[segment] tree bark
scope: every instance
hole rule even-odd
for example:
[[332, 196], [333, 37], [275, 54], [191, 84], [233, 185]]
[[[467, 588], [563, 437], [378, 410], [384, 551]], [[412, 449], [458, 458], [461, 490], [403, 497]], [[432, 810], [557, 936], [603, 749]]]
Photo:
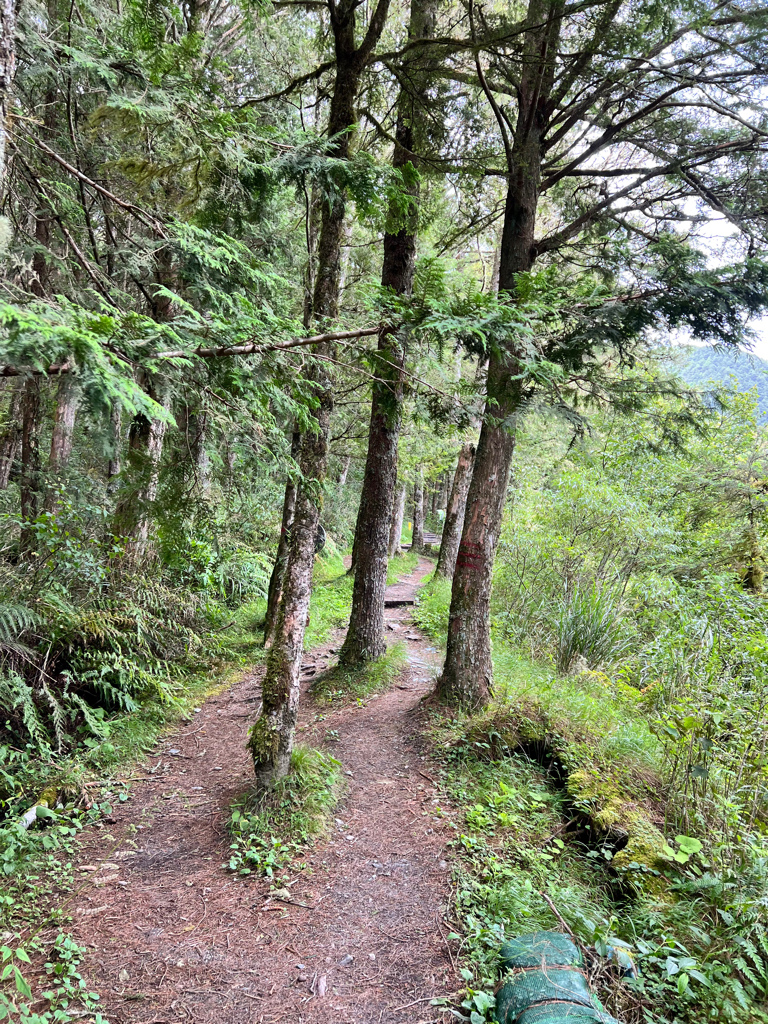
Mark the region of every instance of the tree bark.
[[2, 197], [4, 186], [11, 93], [15, 69], [16, 0], [0, 0], [0, 200]]
[[390, 558], [400, 554], [401, 550], [401, 539], [404, 519], [407, 488], [406, 483], [402, 482], [396, 494], [393, 506], [391, 521], [388, 552]]
[[48, 465], [49, 478], [47, 483], [46, 502], [46, 510], [53, 511], [57, 504], [56, 486], [61, 483], [61, 476], [67, 470], [71, 456], [74, 438], [74, 430], [79, 399], [79, 389], [77, 377], [70, 372], [62, 375], [58, 385], [53, 427]]
[[[355, 535], [355, 577], [349, 627], [340, 654], [340, 663], [350, 665], [363, 663], [381, 656], [387, 650], [384, 635], [384, 593], [386, 588], [387, 562], [393, 498], [397, 467], [397, 453], [403, 394], [403, 347], [392, 331], [384, 327], [380, 335], [378, 352], [381, 356], [373, 388], [367, 460]], [[404, 275], [409, 275], [401, 290], [410, 290], [414, 262], [412, 258], [403, 265]]]
[[41, 407], [40, 379], [31, 376], [25, 383], [22, 407], [20, 496], [22, 527], [20, 538], [20, 551], [29, 552], [34, 546], [34, 523], [39, 511], [42, 484], [39, 445], [39, 435]]
[[[393, 502], [396, 481], [398, 445], [403, 402], [405, 349], [404, 342], [389, 325], [384, 324], [380, 333], [375, 364], [366, 466], [357, 520], [353, 557], [355, 576], [349, 627], [340, 655], [340, 663], [348, 665], [362, 664], [379, 657], [387, 650], [384, 632], [384, 604]], [[416, 255], [418, 186], [415, 181], [409, 189], [412, 203], [404, 225], [385, 233], [383, 250], [382, 287], [397, 295], [411, 295]], [[412, 88], [400, 90], [392, 166], [401, 170], [413, 162], [418, 136], [416, 125], [426, 84], [418, 47], [411, 59]], [[434, 0], [412, 0], [409, 27], [409, 39], [429, 38], [434, 32]], [[393, 228], [399, 222], [398, 210], [390, 209], [390, 221]]]
[[343, 458], [340, 471], [337, 480], [339, 487], [343, 487], [346, 482], [351, 462], [351, 456], [348, 455]]
[[[264, 647], [271, 648], [274, 639], [279, 607], [281, 600], [290, 544], [290, 532], [295, 510], [297, 487], [294, 475], [289, 473], [285, 490], [280, 533], [275, 561], [269, 583], [267, 605], [264, 628]], [[295, 430], [292, 435], [291, 456], [294, 461], [299, 457], [301, 445], [301, 434]]]
[[205, 444], [208, 427], [208, 415], [205, 409], [199, 406], [196, 408], [184, 403], [179, 419], [179, 428], [183, 434], [187, 455], [187, 460], [194, 482], [194, 490], [204, 499], [210, 497], [210, 462]]
[[411, 549], [420, 553], [424, 547], [424, 504], [423, 481], [422, 471], [419, 469], [413, 491], [413, 516], [412, 539]]
[[[514, 346], [492, 350], [488, 364], [485, 414], [479, 439], [453, 581], [445, 663], [437, 688], [440, 698], [472, 707], [488, 701], [492, 688], [490, 609], [493, 565], [500, 532], [515, 438], [515, 416], [526, 395], [520, 382], [518, 357]], [[535, 259], [535, 223], [541, 178], [542, 140], [549, 114], [548, 103], [554, 79], [555, 60], [562, 19], [562, 0], [529, 0], [518, 91], [518, 118], [508, 157], [507, 191], [499, 261], [499, 289], [513, 298], [518, 275], [531, 269]]]
[[475, 446], [467, 441], [460, 450], [450, 496], [448, 500], [435, 576], [449, 579], [453, 577], [459, 546], [461, 539], [469, 487], [472, 474], [475, 452]]
[[21, 415], [25, 384], [22, 378], [12, 384], [5, 430], [0, 438], [0, 490], [7, 490], [14, 462], [17, 456], [22, 434]]
[[112, 407], [110, 418], [110, 455], [107, 466], [107, 493], [113, 493], [116, 486], [116, 479], [121, 473], [121, 445], [122, 423], [122, 408], [116, 401]]
[[[303, 435], [299, 462], [302, 477], [298, 486], [281, 602], [263, 684], [261, 712], [251, 731], [248, 746], [253, 759], [257, 791], [267, 792], [289, 771], [299, 696], [299, 678], [311, 588], [315, 544], [328, 458], [328, 439], [333, 399], [327, 359], [334, 354], [329, 343], [321, 343], [312, 350], [317, 359], [310, 373], [317, 405], [314, 412], [315, 424]], [[361, 75], [384, 28], [390, 0], [379, 0], [361, 44], [356, 44], [355, 23], [359, 0], [330, 0], [330, 17], [334, 43], [336, 73], [330, 107], [328, 134], [331, 139], [330, 154], [337, 159], [349, 159], [351, 131], [356, 121], [355, 106]], [[333, 320], [338, 312], [340, 262], [346, 195], [339, 189], [334, 200], [323, 202], [313, 302], [314, 320]]]
[[[167, 425], [166, 420], [150, 419], [140, 412], [134, 418], [130, 426], [127, 457], [127, 492], [118, 503], [115, 513], [116, 532], [126, 539], [126, 551], [132, 558], [140, 558], [147, 554], [151, 517], [151, 507], [156, 497], [159, 484], [160, 464]], [[167, 391], [159, 395], [155, 385], [149, 384], [147, 390], [150, 397], [167, 409], [169, 404], [169, 395]]]

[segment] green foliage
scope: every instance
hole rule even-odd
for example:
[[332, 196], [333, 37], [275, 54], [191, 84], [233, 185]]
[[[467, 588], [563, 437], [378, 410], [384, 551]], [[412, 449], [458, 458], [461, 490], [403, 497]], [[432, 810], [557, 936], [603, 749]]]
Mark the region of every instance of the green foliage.
[[[90, 990], [77, 969], [86, 951], [64, 932], [59, 932], [50, 948], [46, 948], [36, 936], [27, 947], [0, 945], [1, 963], [0, 982], [12, 982], [16, 993], [0, 992], [0, 1020], [9, 1019], [25, 1024], [69, 1024], [86, 1015], [96, 1024], [108, 1024], [107, 1020], [99, 1011], [99, 995]], [[30, 964], [30, 953], [37, 958], [41, 954], [47, 957], [44, 967], [47, 978], [47, 985], [40, 1000], [33, 999], [32, 989], [19, 964]], [[47, 1004], [43, 1010], [38, 1007], [41, 1001]]]
[[310, 618], [305, 634], [304, 645], [306, 651], [327, 642], [333, 631], [345, 625], [348, 620], [352, 599], [353, 577], [348, 575], [342, 556], [338, 550], [331, 548], [316, 563], [313, 578], [313, 587], [310, 605]]
[[394, 680], [399, 676], [407, 662], [407, 652], [404, 644], [400, 642], [391, 645], [381, 657], [358, 668], [349, 668], [338, 665], [332, 667], [313, 680], [311, 690], [316, 697], [331, 702], [355, 699], [359, 702], [374, 694], [388, 689]]
[[448, 620], [451, 592], [451, 581], [442, 579], [429, 579], [420, 593], [418, 606], [414, 610], [413, 617], [420, 627], [426, 631], [430, 637], [438, 642], [444, 642], [447, 634]]
[[599, 665], [608, 657], [615, 658], [621, 655], [624, 644], [621, 632], [619, 600], [615, 594], [606, 589], [600, 591], [595, 584], [587, 591], [576, 588], [562, 598], [555, 607], [555, 629], [557, 640], [555, 652], [555, 663], [559, 672], [568, 673], [578, 658], [582, 658], [588, 666]]
[[341, 794], [341, 764], [329, 754], [299, 745], [292, 753], [290, 774], [278, 782], [273, 794], [256, 802], [248, 794], [234, 805], [230, 825], [233, 837], [230, 859], [222, 867], [241, 875], [247, 875], [255, 872], [271, 878], [295, 859], [313, 838], [325, 832], [329, 825], [331, 813]]

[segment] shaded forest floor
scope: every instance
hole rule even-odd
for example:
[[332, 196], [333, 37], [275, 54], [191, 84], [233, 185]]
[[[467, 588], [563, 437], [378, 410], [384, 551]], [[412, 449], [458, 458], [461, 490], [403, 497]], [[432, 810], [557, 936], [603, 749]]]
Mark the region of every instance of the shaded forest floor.
[[[309, 687], [340, 647], [343, 631], [305, 656], [299, 730], [302, 741], [329, 749], [342, 763], [347, 786], [330, 835], [316, 843], [279, 885], [253, 875], [243, 878], [223, 870], [231, 840], [227, 825], [232, 802], [248, 790], [252, 774], [244, 742], [258, 705], [261, 669], [206, 702], [190, 722], [164, 738], [154, 755], [134, 773], [130, 799], [114, 809], [108, 836], [90, 831], [80, 849], [75, 870], [87, 883], [68, 904], [75, 939], [89, 949], [80, 971], [101, 996], [103, 1011], [112, 1024], [195, 1021], [221, 1024], [344, 1021], [356, 1024], [432, 1021], [440, 1014], [428, 1002], [459, 987], [441, 919], [449, 899], [449, 870], [444, 850], [450, 837], [419, 745], [420, 701], [430, 688], [439, 655], [411, 623], [409, 606], [386, 609], [388, 638], [405, 643], [407, 665], [386, 693], [339, 707], [314, 698]], [[432, 566], [422, 558], [415, 572], [397, 587], [397, 597], [411, 596]]]

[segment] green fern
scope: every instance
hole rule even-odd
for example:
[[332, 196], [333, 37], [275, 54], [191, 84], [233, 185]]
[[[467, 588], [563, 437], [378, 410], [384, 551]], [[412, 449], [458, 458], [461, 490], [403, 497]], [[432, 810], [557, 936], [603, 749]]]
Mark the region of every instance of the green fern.
[[[739, 971], [755, 988], [764, 993], [768, 991], [768, 936], [764, 930], [760, 928], [755, 930], [751, 936], [741, 937], [737, 940], [744, 954], [734, 958], [734, 964]], [[755, 939], [760, 947], [760, 950], [756, 944]]]
[[11, 726], [18, 735], [30, 740], [39, 748], [49, 749], [49, 736], [34, 699], [34, 691], [18, 673], [4, 674], [0, 674], [0, 703]]
[[32, 630], [39, 622], [39, 617], [27, 605], [0, 601], [0, 654], [5, 655], [25, 656], [29, 654], [29, 647], [20, 640], [24, 634]]

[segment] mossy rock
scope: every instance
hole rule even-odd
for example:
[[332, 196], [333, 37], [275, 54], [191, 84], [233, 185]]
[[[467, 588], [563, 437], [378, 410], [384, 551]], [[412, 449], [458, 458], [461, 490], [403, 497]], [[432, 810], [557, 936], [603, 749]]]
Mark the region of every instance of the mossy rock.
[[666, 881], [657, 873], [664, 864], [662, 853], [665, 841], [662, 833], [633, 802], [628, 799], [614, 783], [599, 776], [596, 771], [582, 768], [569, 773], [566, 788], [576, 804], [582, 808], [595, 825], [609, 835], [627, 841], [613, 857], [612, 864], [615, 870], [621, 873], [634, 872], [633, 880], [636, 885], [649, 891], [659, 892], [666, 888]]

